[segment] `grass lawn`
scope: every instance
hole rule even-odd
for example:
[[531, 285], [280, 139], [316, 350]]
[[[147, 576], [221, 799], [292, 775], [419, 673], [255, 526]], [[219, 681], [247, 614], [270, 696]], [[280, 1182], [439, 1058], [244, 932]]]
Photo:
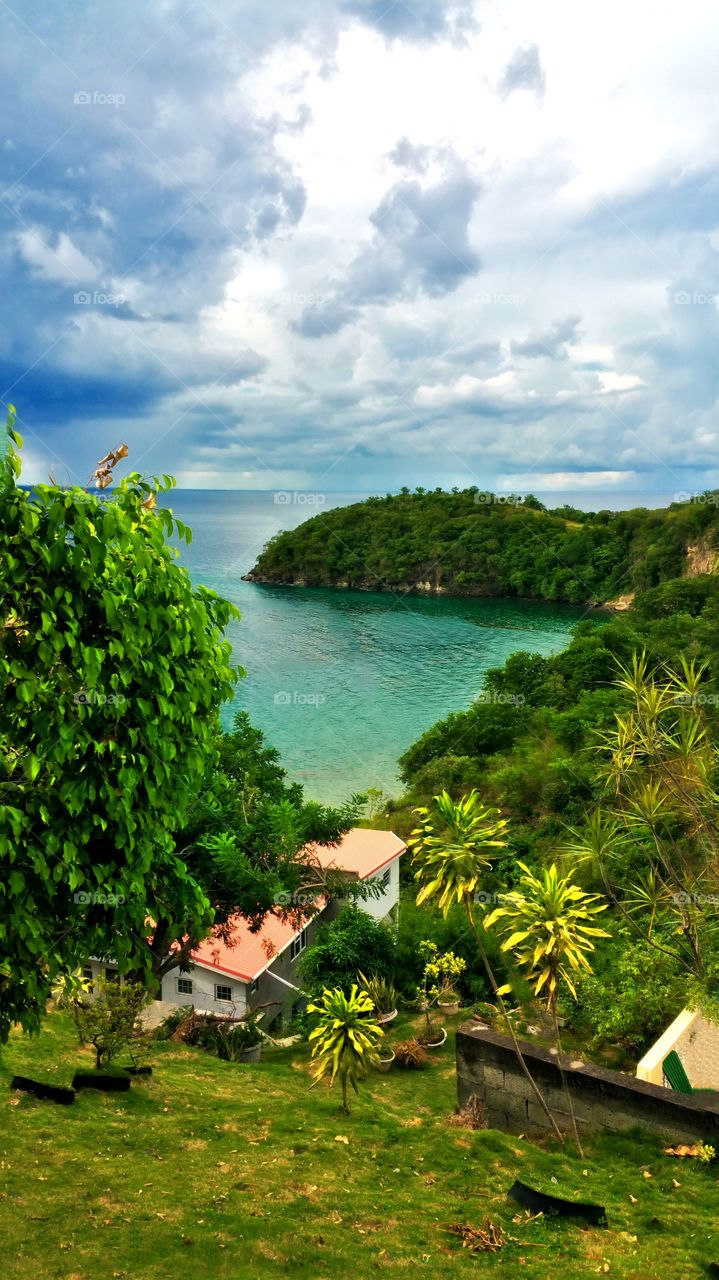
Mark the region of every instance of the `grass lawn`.
[[[686, 1280], [705, 1275], [706, 1262], [719, 1258], [719, 1199], [716, 1167], [664, 1157], [658, 1141], [646, 1136], [598, 1137], [587, 1143], [585, 1158], [494, 1131], [476, 1132], [449, 1126], [455, 1091], [453, 1035], [425, 1072], [372, 1074], [347, 1118], [339, 1110], [339, 1091], [320, 1086], [310, 1092], [306, 1047], [271, 1052], [260, 1064], [227, 1064], [196, 1050], [164, 1042], [153, 1046], [154, 1077], [123, 1095], [81, 1093], [69, 1108], [10, 1092], [7, 1086], [13, 1072], [68, 1085], [77, 1066], [92, 1065], [65, 1016], [53, 1013], [36, 1039], [13, 1036], [0, 1062], [0, 1230], [3, 1280], [166, 1280], [170, 1274], [186, 1280], [250, 1280], [292, 1275], [294, 1280], [329, 1280], [376, 1275], [445, 1277], [484, 1274], [505, 1278], [610, 1276]], [[516, 1176], [556, 1194], [605, 1203], [610, 1229], [590, 1229], [554, 1220], [528, 1218], [505, 1194]], [[483, 1225], [488, 1217], [517, 1239], [494, 1254], [469, 1252], [447, 1229], [452, 1223]], [[400, 1019], [399, 1035], [405, 1033], [411, 1019]]]

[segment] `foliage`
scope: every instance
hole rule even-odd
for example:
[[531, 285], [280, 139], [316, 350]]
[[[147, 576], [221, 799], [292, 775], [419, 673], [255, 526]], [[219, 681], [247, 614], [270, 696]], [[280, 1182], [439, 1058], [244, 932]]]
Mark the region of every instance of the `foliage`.
[[560, 979], [576, 997], [575, 983], [579, 974], [592, 972], [587, 953], [594, 950], [593, 938], [609, 936], [606, 931], [591, 924], [596, 914], [607, 909], [608, 904], [597, 896], [588, 894], [566, 876], [561, 877], [555, 864], [534, 873], [521, 861], [521, 889], [504, 895], [503, 904], [493, 910], [483, 921], [487, 929], [501, 920], [500, 930], [506, 935], [502, 949], [512, 951], [520, 965], [527, 971], [535, 996], [543, 996], [549, 1006], [555, 1007]]
[[354, 1091], [358, 1093], [358, 1083], [379, 1060], [378, 1049], [383, 1032], [374, 1015], [374, 1005], [368, 994], [353, 984], [348, 995], [338, 988], [324, 990], [321, 1000], [308, 1006], [308, 1012], [319, 1016], [318, 1024], [310, 1034], [309, 1040], [312, 1045], [312, 1073], [315, 1085], [328, 1076], [330, 1087], [339, 1076], [342, 1089], [343, 1111], [348, 1112], [347, 1084], [351, 1084]]
[[460, 491], [404, 492], [333, 509], [271, 539], [253, 571], [254, 580], [313, 585], [400, 589], [428, 580], [433, 588], [460, 595], [515, 596], [579, 603], [608, 601], [621, 592], [651, 588], [683, 572], [686, 546], [716, 537], [717, 504], [677, 503], [665, 510], [583, 513], [565, 508], [546, 510], [531, 497], [500, 500], [473, 487]]
[[141, 984], [123, 983], [100, 978], [95, 983], [94, 994], [79, 995], [72, 1001], [72, 1013], [81, 1043], [94, 1045], [97, 1069], [110, 1062], [122, 1050], [128, 1046], [135, 1032], [139, 1016], [148, 999], [145, 988]]
[[343, 907], [335, 920], [320, 925], [313, 941], [300, 955], [298, 969], [303, 984], [311, 993], [318, 993], [326, 987], [350, 988], [360, 970], [370, 978], [392, 978], [396, 941], [392, 931], [352, 903]]
[[378, 976], [367, 978], [363, 972], [359, 971], [357, 976], [359, 988], [369, 996], [372, 1001], [378, 1015], [385, 1015], [393, 1012], [397, 1009], [398, 994], [393, 983], [384, 977]]
[[[266, 743], [263, 733], [252, 725], [246, 712], [236, 713], [231, 731], [216, 736], [218, 765], [212, 760], [186, 822], [176, 837], [186, 866], [206, 894], [213, 908], [216, 935], [229, 942], [236, 917], [245, 919], [258, 930], [271, 910], [300, 928], [320, 896], [347, 897], [364, 892], [340, 873], [324, 871], [312, 857], [311, 844], [335, 845], [360, 816], [364, 797], [354, 796], [341, 807], [327, 807], [304, 798], [302, 785], [288, 782], [277, 751]], [[187, 962], [202, 936], [170, 909], [166, 887], [161, 881], [149, 909], [155, 924], [150, 945], [154, 976], [158, 978]]]
[[[681, 967], [664, 946], [659, 950], [652, 949], [636, 931], [620, 921], [614, 921], [611, 939], [598, 943], [592, 973], [584, 976], [578, 987], [576, 1006], [567, 1011], [573, 1026], [589, 1041], [590, 1047], [597, 1048], [604, 1042], [615, 1043], [639, 1056], [650, 1046], [685, 1005], [687, 998], [686, 977]], [[659, 934], [661, 944], [671, 940]]]
[[[684, 656], [678, 669], [651, 670], [645, 653], [635, 653], [629, 665], [619, 667], [618, 687], [626, 694], [628, 705], [616, 713], [614, 726], [600, 735], [605, 797], [571, 845], [571, 853], [581, 858], [590, 874], [600, 878], [624, 918], [645, 938], [650, 950], [666, 949], [707, 994], [713, 994], [719, 974], [719, 802], [715, 785], [719, 758], [711, 720], [706, 713], [706, 666]], [[664, 932], [664, 942], [658, 941], [657, 930]]]
[[496, 851], [506, 847], [507, 821], [498, 812], [483, 805], [476, 790], [456, 802], [445, 791], [435, 798], [434, 807], [422, 806], [415, 810], [420, 822], [407, 843], [417, 867], [415, 874], [418, 886], [417, 904], [435, 903], [446, 917], [453, 904], [467, 905], [479, 891], [483, 874], [492, 869], [492, 860], [499, 856]]
[[150, 888], [171, 902], [171, 918], [200, 931], [212, 921], [208, 901], [176, 852], [174, 834], [208, 768], [214, 748], [219, 706], [231, 694], [237, 675], [223, 631], [236, 609], [213, 592], [193, 585], [167, 542], [173, 532], [188, 540], [191, 532], [166, 509], [155, 505], [155, 493], [166, 493], [174, 482], [129, 475], [110, 495], [50, 484], [24, 490], [18, 486], [20, 440], [10, 420], [10, 450], [0, 463], [0, 660], [4, 696], [0, 713], [0, 881], [0, 1041], [16, 1020], [29, 1030], [38, 1026], [54, 979], [73, 970], [90, 954], [113, 954], [122, 972], [146, 966], [145, 919]]
[[466, 961], [451, 951], [440, 953], [438, 946], [431, 940], [425, 940], [420, 943], [420, 955], [425, 961], [422, 981], [418, 989], [418, 997], [422, 1003], [428, 1006], [431, 1001], [451, 1003], [457, 995], [456, 986], [457, 981], [466, 968]]
[[168, 1040], [172, 1039], [178, 1029], [194, 1012], [194, 1008], [191, 1004], [184, 1006], [180, 1006], [170, 1011], [155, 1028], [153, 1034], [153, 1038], [160, 1040]]
[[409, 1039], [398, 1044], [395, 1048], [395, 1060], [400, 1067], [409, 1070], [416, 1070], [424, 1068], [429, 1060], [427, 1052], [417, 1039]]

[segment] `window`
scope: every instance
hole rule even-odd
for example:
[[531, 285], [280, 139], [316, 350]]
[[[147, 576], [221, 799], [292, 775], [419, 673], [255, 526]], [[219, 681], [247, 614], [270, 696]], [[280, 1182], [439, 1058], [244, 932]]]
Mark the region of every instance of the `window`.
[[118, 971], [116, 969], [106, 968], [105, 971], [105, 977], [108, 982], [119, 983], [120, 980]]
[[387, 892], [390, 886], [391, 878], [391, 869], [388, 868], [383, 874], [380, 879], [383, 892]]
[[301, 932], [292, 942], [290, 948], [290, 959], [294, 960], [304, 949], [307, 944], [307, 930], [305, 927]]
[[215, 984], [214, 990], [215, 992], [215, 1000], [219, 1002], [223, 1001], [229, 1003], [232, 999], [232, 989], [230, 985]]
[[254, 995], [257, 991], [259, 986], [259, 981], [260, 980], [256, 979], [250, 983], [250, 993]]
[[178, 994], [192, 995], [193, 991], [193, 980], [185, 977], [179, 977], [177, 980], [177, 990]]
[[93, 981], [93, 971], [91, 966], [84, 966], [82, 972], [82, 978], [89, 981]]

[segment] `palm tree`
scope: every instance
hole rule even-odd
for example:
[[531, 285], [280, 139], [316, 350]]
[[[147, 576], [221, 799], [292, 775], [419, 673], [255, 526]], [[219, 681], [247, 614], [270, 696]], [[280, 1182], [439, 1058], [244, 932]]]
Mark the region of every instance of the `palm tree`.
[[308, 1005], [307, 1012], [320, 1014], [319, 1023], [309, 1036], [312, 1047], [314, 1087], [324, 1076], [330, 1075], [330, 1087], [338, 1075], [341, 1082], [344, 1113], [349, 1113], [347, 1090], [348, 1082], [357, 1094], [357, 1082], [366, 1076], [370, 1067], [378, 1062], [378, 1044], [384, 1033], [373, 1016], [375, 1006], [369, 995], [353, 984], [348, 997], [340, 988], [324, 990], [320, 1003]]
[[503, 903], [485, 918], [485, 929], [501, 920], [501, 931], [507, 934], [502, 949], [512, 950], [517, 961], [526, 971], [536, 997], [543, 997], [552, 1016], [558, 1055], [558, 1063], [579, 1154], [583, 1155], [571, 1096], [562, 1066], [557, 1004], [560, 982], [564, 983], [576, 999], [575, 977], [582, 972], [592, 972], [587, 953], [594, 950], [593, 937], [608, 937], [607, 931], [591, 926], [592, 918], [608, 906], [598, 895], [590, 895], [570, 881], [570, 876], [560, 876], [555, 864], [535, 874], [520, 861], [522, 888], [505, 894]]
[[485, 921], [475, 917], [474, 904], [485, 874], [492, 870], [492, 861], [507, 844], [508, 821], [496, 810], [483, 805], [476, 790], [455, 802], [446, 791], [434, 797], [433, 805], [416, 808], [419, 824], [408, 840], [416, 867], [415, 876], [418, 886], [417, 905], [434, 902], [446, 918], [453, 905], [464, 907], [493, 991], [512, 1041], [518, 1062], [536, 1098], [561, 1143], [563, 1137], [545, 1099], [528, 1068], [488, 956], [484, 939]]

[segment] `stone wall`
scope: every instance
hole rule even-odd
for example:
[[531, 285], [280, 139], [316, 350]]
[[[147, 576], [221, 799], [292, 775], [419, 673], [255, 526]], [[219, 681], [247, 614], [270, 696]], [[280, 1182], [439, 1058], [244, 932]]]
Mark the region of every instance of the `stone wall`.
[[[719, 1147], [719, 1097], [688, 1097], [615, 1071], [610, 1071], [567, 1056], [561, 1060], [571, 1095], [580, 1133], [600, 1130], [623, 1131], [640, 1125], [671, 1141], [694, 1141], [701, 1139]], [[516, 1059], [511, 1040], [471, 1020], [458, 1029], [456, 1040], [458, 1103], [462, 1107], [474, 1093], [482, 1102], [486, 1126], [516, 1133], [535, 1133], [551, 1127]], [[530, 1071], [542, 1091], [561, 1129], [570, 1129], [570, 1119], [556, 1052], [523, 1042], [522, 1050]]]

